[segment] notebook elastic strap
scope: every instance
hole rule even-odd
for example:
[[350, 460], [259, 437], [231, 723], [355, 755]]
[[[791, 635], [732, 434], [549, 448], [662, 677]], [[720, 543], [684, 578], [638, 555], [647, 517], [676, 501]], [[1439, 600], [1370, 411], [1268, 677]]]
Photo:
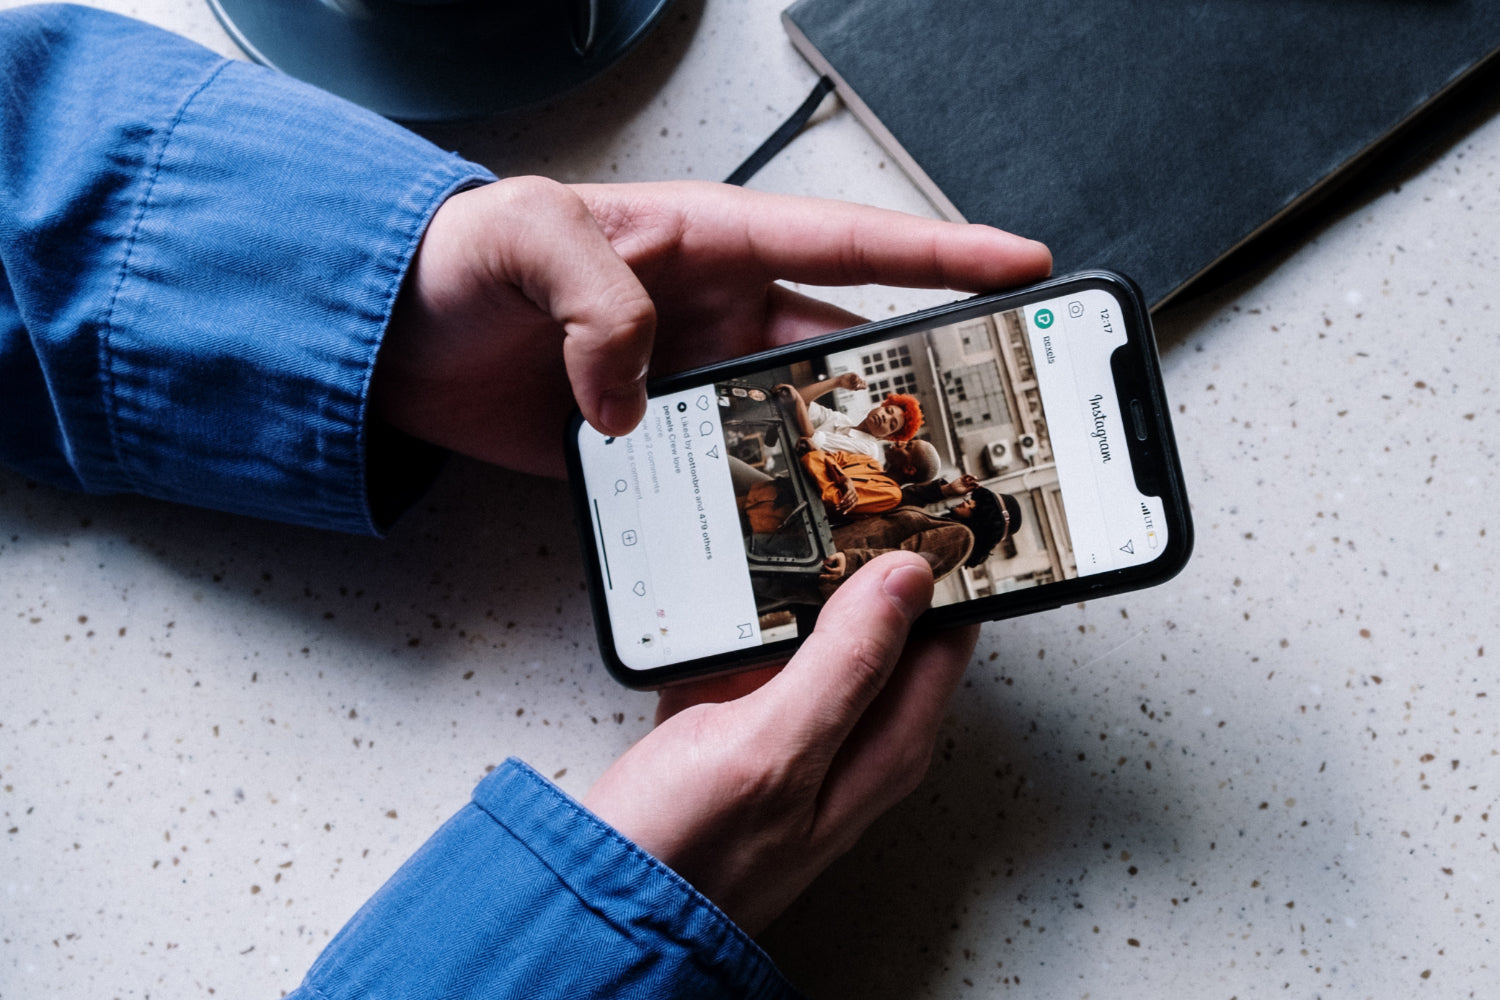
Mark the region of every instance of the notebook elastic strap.
[[742, 185], [791, 142], [805, 126], [823, 100], [834, 88], [834, 82], [829, 76], [822, 76], [807, 98], [783, 124], [727, 177], [725, 183], [733, 185]]

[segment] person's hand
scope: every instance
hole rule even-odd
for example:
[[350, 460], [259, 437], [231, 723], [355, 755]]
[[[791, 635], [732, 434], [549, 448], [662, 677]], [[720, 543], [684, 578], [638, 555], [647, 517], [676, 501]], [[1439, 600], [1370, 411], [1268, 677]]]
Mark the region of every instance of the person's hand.
[[567, 187], [539, 178], [514, 178], [458, 193], [437, 210], [411, 266], [378, 359], [373, 384], [373, 413], [402, 431], [444, 447], [520, 470], [562, 474], [561, 433], [575, 400], [589, 422], [607, 434], [625, 434], [644, 414], [643, 376], [684, 369], [853, 324], [858, 318], [778, 285], [777, 279], [814, 284], [873, 283], [985, 291], [1043, 277], [1051, 267], [1045, 246], [986, 227], [945, 223], [845, 203], [781, 196], [701, 182]]
[[834, 583], [838, 582], [848, 570], [848, 559], [844, 552], [834, 552], [823, 560], [823, 570], [818, 577], [825, 582]]
[[957, 479], [944, 485], [941, 489], [943, 496], [949, 498], [968, 495], [978, 487], [978, 479], [971, 474], [964, 474]]
[[822, 464], [833, 490], [833, 508], [837, 513], [846, 515], [853, 511], [859, 500], [857, 490], [847, 473], [829, 457], [825, 457]]
[[854, 510], [858, 503], [859, 498], [856, 488], [850, 483], [845, 481], [838, 484], [836, 488], [836, 499], [835, 508], [838, 513], [848, 515]]
[[861, 376], [854, 372], [845, 372], [835, 377], [835, 387], [853, 391], [863, 390], [867, 387], [867, 383]]
[[882, 555], [853, 575], [829, 600], [813, 633], [784, 669], [733, 675], [663, 692], [656, 728], [603, 773], [583, 800], [594, 813], [683, 876], [751, 934], [760, 932], [833, 860], [848, 849], [875, 818], [917, 787], [926, 771], [947, 702], [973, 652], [978, 628], [945, 630], [906, 642], [909, 624], [932, 598], [932, 576], [924, 560], [905, 552]]

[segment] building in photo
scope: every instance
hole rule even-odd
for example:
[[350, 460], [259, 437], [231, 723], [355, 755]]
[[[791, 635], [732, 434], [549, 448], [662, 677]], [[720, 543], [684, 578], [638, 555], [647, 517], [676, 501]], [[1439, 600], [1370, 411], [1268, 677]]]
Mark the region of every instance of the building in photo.
[[856, 418], [893, 391], [918, 397], [926, 419], [920, 436], [936, 446], [949, 478], [968, 472], [993, 492], [1014, 494], [1021, 506], [1023, 523], [1010, 539], [998, 546], [984, 565], [955, 573], [941, 583], [936, 604], [1028, 587], [1077, 575], [1031, 352], [1019, 313], [973, 318], [938, 329], [827, 356], [820, 377], [855, 371], [868, 383], [865, 391], [838, 390], [823, 401]]

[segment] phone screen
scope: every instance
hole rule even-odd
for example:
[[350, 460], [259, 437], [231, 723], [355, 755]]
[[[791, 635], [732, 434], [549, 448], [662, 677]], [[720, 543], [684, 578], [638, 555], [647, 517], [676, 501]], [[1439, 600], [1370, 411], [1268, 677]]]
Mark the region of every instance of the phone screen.
[[860, 564], [891, 548], [918, 552], [934, 567], [936, 608], [1148, 564], [1171, 542], [1163, 497], [1143, 490], [1132, 457], [1151, 432], [1139, 392], [1121, 391], [1115, 359], [1127, 344], [1127, 312], [1108, 284], [1060, 287], [1055, 296], [997, 311], [965, 314], [924, 329], [900, 328], [887, 337], [841, 342], [760, 370], [741, 370], [651, 397], [643, 422], [628, 436], [609, 438], [583, 424], [578, 433], [578, 457], [589, 514], [613, 652], [627, 671], [649, 671], [686, 661], [757, 649], [805, 634], [817, 609]]

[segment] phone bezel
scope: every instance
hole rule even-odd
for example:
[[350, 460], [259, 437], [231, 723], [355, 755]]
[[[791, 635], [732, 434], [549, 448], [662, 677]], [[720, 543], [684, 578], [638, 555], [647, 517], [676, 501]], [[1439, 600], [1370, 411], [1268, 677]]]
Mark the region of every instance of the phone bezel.
[[[761, 370], [825, 355], [835, 346], [844, 351], [878, 340], [944, 326], [977, 316], [1007, 311], [1083, 289], [1104, 289], [1120, 303], [1126, 334], [1126, 358], [1131, 367], [1123, 381], [1116, 365], [1116, 388], [1122, 400], [1139, 399], [1150, 404], [1144, 409], [1149, 431], [1146, 443], [1132, 442], [1131, 461], [1160, 488], [1168, 540], [1157, 559], [1139, 565], [1092, 574], [931, 609], [919, 618], [917, 628], [935, 628], [1010, 618], [1163, 583], [1181, 571], [1192, 552], [1193, 534], [1185, 487], [1170, 420], [1153, 329], [1139, 289], [1125, 276], [1102, 269], [1048, 280], [1025, 288], [979, 296], [834, 332], [740, 358], [651, 380], [647, 388], [651, 397], [744, 376]], [[717, 674], [734, 672], [785, 660], [806, 636], [642, 670], [628, 668], [616, 654], [591, 503], [584, 486], [578, 436], [584, 418], [576, 412], [568, 426], [565, 449], [600, 654], [613, 677], [630, 688], [649, 690]]]

